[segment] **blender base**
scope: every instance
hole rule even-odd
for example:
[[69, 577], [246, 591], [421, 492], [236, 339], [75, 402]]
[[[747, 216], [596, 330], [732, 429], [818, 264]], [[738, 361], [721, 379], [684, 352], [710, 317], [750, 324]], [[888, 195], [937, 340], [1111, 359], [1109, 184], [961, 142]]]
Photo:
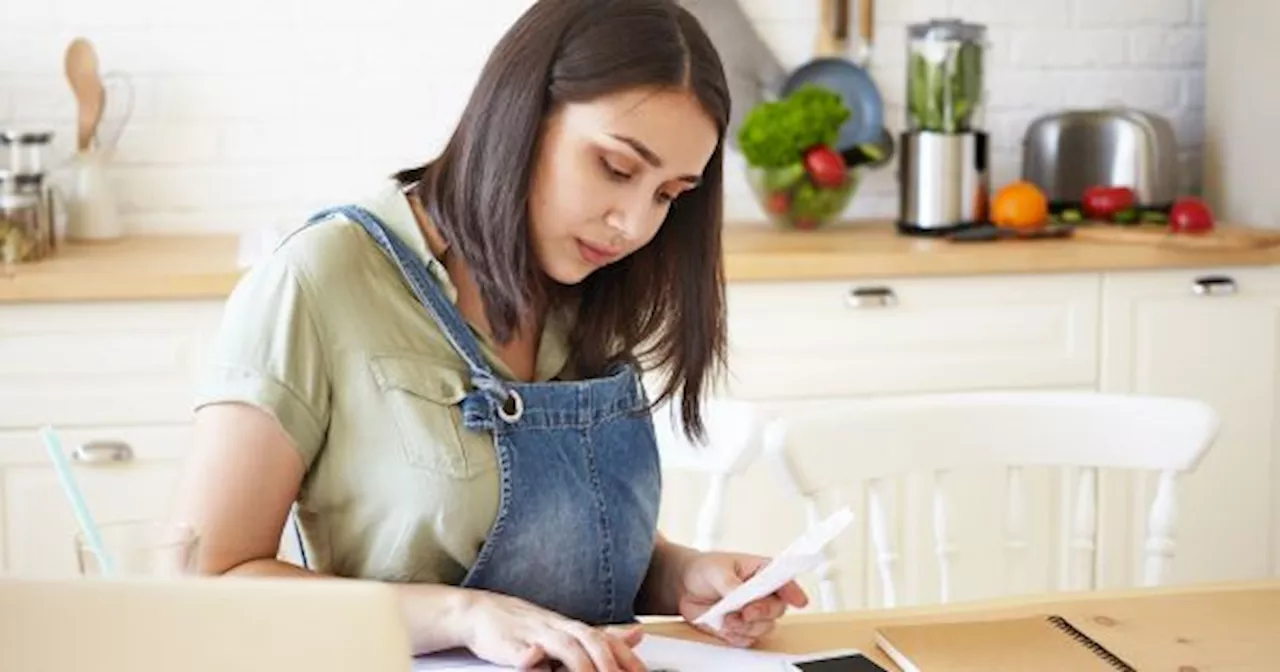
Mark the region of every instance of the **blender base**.
[[910, 222], [899, 220], [895, 223], [897, 232], [902, 235], [918, 237], [942, 238], [958, 232], [989, 226], [987, 222], [983, 221], [964, 222], [955, 224], [939, 226], [923, 226]]

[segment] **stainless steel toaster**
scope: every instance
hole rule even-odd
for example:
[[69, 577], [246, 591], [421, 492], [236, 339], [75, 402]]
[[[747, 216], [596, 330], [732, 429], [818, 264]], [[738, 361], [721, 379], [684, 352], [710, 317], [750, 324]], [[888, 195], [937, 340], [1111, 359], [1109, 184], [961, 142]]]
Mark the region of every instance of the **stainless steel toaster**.
[[1139, 205], [1158, 208], [1171, 206], [1178, 194], [1179, 185], [1177, 140], [1170, 121], [1158, 114], [1126, 108], [1072, 110], [1040, 116], [1030, 124], [1023, 140], [1022, 177], [1043, 189], [1052, 204], [1079, 204], [1087, 187], [1095, 185], [1128, 186], [1134, 189]]

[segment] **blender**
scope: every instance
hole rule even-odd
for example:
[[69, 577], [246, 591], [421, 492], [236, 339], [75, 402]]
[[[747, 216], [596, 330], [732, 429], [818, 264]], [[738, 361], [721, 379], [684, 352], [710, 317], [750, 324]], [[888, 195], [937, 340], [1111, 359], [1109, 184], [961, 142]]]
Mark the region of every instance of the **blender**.
[[897, 229], [905, 235], [943, 236], [986, 223], [989, 197], [989, 149], [987, 133], [983, 130], [985, 109], [983, 83], [987, 27], [954, 19], [937, 19], [908, 26], [906, 130], [901, 134], [899, 174], [900, 207]]

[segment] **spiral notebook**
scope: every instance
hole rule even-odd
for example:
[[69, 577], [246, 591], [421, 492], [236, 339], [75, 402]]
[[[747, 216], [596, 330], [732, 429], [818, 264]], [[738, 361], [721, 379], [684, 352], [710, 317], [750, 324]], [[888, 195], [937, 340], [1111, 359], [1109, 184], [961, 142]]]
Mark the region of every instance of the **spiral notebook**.
[[880, 627], [876, 632], [876, 643], [905, 672], [946, 672], [980, 671], [986, 672], [1032, 670], [1039, 672], [1134, 672], [1135, 668], [1059, 616], [1043, 615], [1011, 619], [894, 626]]

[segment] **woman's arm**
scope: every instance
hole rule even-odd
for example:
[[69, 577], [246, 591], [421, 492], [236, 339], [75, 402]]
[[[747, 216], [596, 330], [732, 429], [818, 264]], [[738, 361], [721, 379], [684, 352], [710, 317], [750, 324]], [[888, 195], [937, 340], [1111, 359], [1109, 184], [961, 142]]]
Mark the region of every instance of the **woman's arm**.
[[659, 532], [656, 540], [654, 552], [636, 604], [636, 613], [642, 615], [665, 616], [679, 615], [679, 601], [683, 587], [683, 579], [688, 561], [698, 555], [698, 551], [672, 542]]
[[[303, 461], [286, 433], [271, 415], [253, 406], [241, 404], [214, 404], [202, 408], [195, 415], [195, 440], [185, 471], [176, 511], [177, 519], [200, 532], [197, 572], [207, 575], [320, 578], [334, 579], [277, 559], [280, 541], [304, 474]], [[397, 585], [415, 651], [424, 652], [462, 646], [462, 634], [447, 627], [462, 621], [457, 616], [467, 606], [466, 591], [446, 585]]]
[[[248, 404], [228, 403], [204, 406], [196, 413], [194, 446], [188, 460], [175, 513], [177, 520], [192, 526], [200, 536], [196, 571], [205, 575], [276, 577], [347, 580], [316, 573], [277, 559], [281, 537], [305, 472], [302, 458], [279, 423], [269, 413]], [[643, 670], [643, 665], [631, 649], [639, 640], [640, 630], [612, 634], [603, 632], [517, 599], [491, 593], [444, 585], [422, 584], [394, 584], [414, 653], [419, 654], [466, 646], [483, 659], [508, 666], [529, 667], [549, 657], [563, 662], [571, 670]]]
[[[702, 552], [673, 543], [659, 533], [648, 572], [637, 601], [636, 610], [639, 615], [677, 615], [692, 623], [722, 598], [741, 585], [767, 564], [768, 558], [744, 554], [717, 552]], [[727, 615], [719, 629], [697, 626], [736, 646], [751, 646], [773, 629], [777, 620], [791, 607], [804, 607], [809, 600], [797, 582], [792, 580], [772, 594], [756, 600]]]

